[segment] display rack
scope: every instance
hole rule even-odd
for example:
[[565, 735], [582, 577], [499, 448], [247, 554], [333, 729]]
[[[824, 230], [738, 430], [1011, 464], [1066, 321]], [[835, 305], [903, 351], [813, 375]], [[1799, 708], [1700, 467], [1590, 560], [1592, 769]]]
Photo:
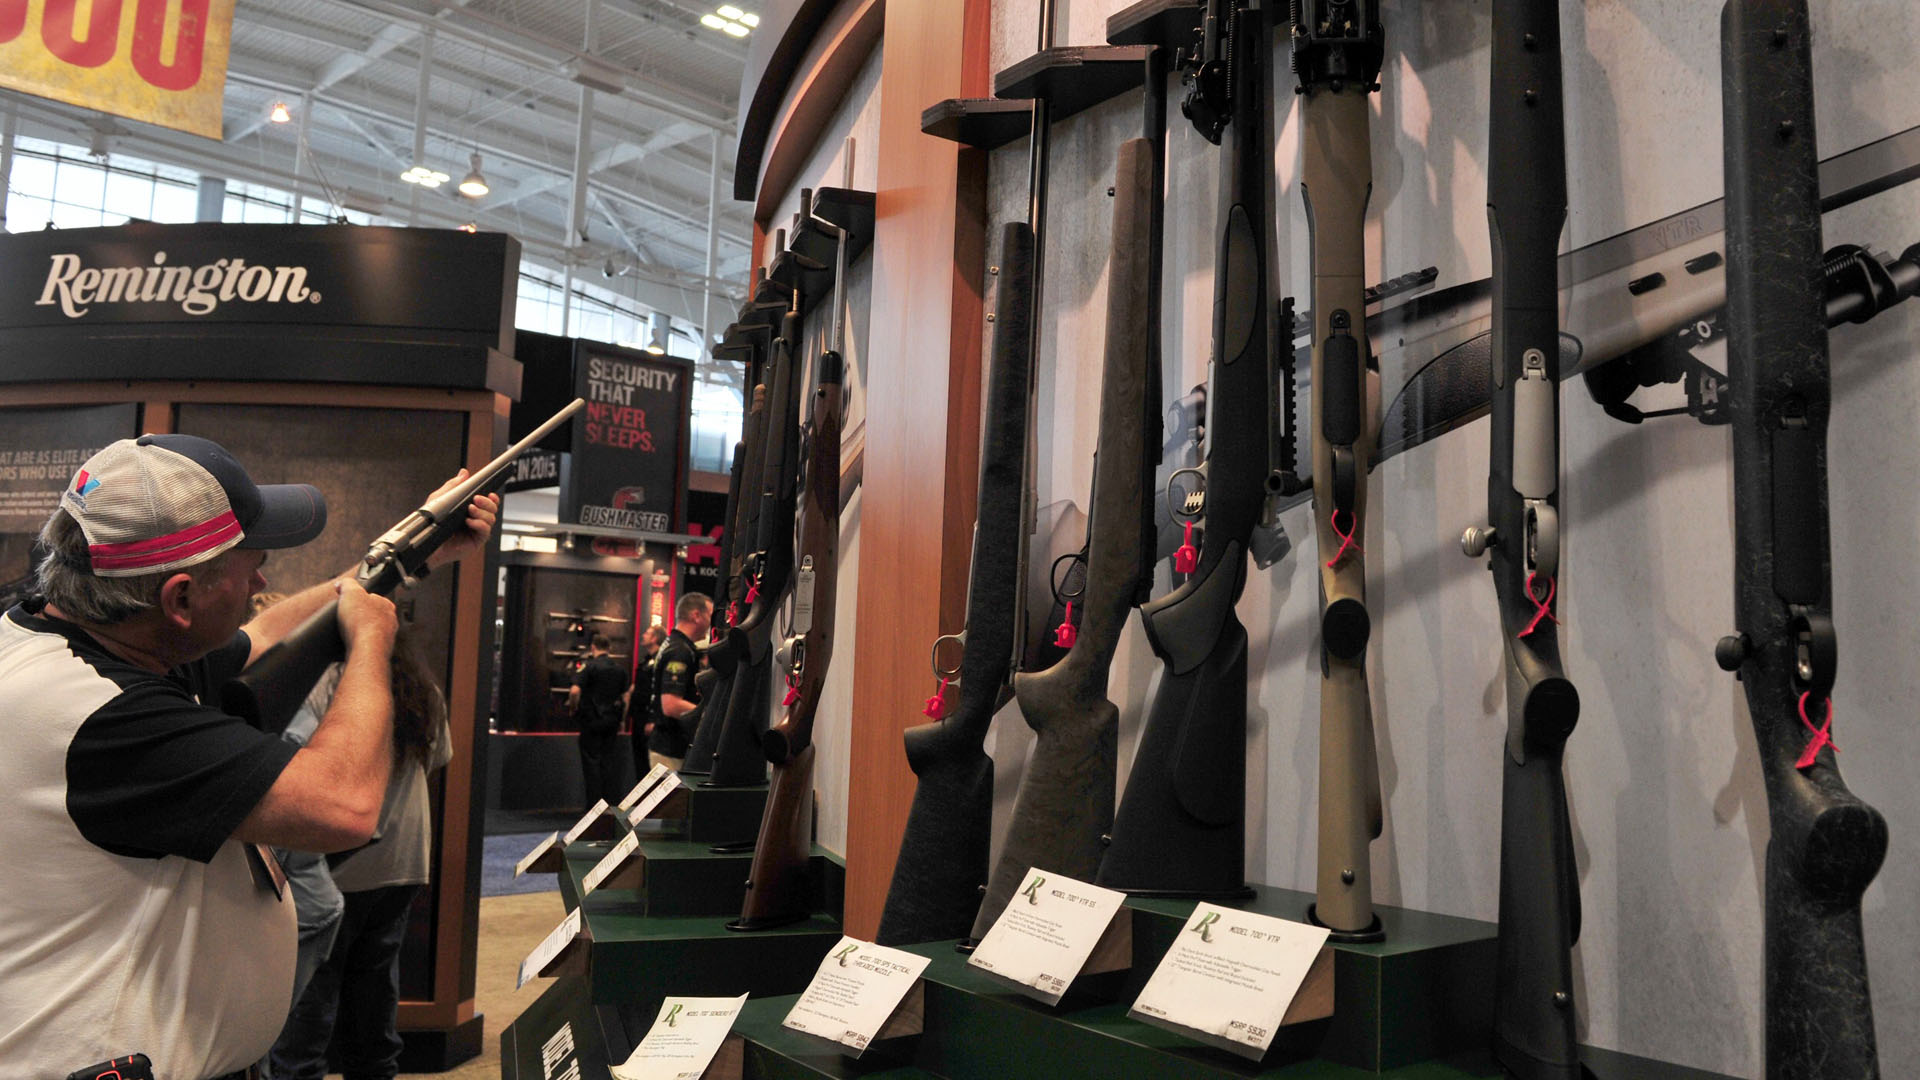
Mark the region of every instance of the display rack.
[[921, 129], [924, 133], [980, 149], [993, 149], [1026, 135], [1031, 128], [1032, 100], [1046, 100], [1050, 105], [1053, 124], [1143, 85], [1149, 48], [1139, 45], [1061, 46], [1040, 51], [995, 74], [993, 99], [946, 99], [922, 111]]

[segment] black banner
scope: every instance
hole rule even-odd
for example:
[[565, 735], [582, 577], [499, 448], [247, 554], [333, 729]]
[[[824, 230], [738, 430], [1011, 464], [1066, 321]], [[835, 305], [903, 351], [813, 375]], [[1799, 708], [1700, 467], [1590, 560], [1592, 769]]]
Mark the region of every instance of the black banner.
[[562, 485], [566, 470], [564, 453], [535, 447], [526, 451], [514, 461], [502, 490], [509, 493], [525, 490], [556, 487]]
[[717, 595], [721, 571], [720, 560], [727, 500], [724, 492], [690, 491], [688, 498], [688, 523], [685, 531], [699, 539], [685, 546], [686, 556], [681, 564], [680, 587], [682, 592], [697, 591], [712, 597]]
[[576, 394], [586, 399], [587, 407], [572, 423], [572, 450], [559, 513], [560, 523], [655, 533], [681, 532], [684, 524], [693, 362], [598, 343], [576, 342], [574, 370]]

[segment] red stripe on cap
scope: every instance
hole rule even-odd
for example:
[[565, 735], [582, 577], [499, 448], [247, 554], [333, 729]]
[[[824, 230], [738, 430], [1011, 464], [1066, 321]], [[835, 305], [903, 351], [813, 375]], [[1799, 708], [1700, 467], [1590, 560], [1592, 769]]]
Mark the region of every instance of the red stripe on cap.
[[241, 528], [233, 513], [229, 511], [213, 519], [174, 533], [142, 541], [120, 544], [89, 545], [89, 555], [96, 570], [142, 569], [202, 554], [242, 535]]

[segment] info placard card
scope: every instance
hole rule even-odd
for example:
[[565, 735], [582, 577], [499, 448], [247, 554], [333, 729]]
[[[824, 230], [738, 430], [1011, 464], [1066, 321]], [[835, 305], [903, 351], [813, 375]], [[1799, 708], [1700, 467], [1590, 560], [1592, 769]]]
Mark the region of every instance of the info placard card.
[[516, 990], [536, 976], [578, 936], [582, 928], [582, 907], [576, 906], [547, 937], [526, 956], [519, 968]]
[[874, 1038], [931, 962], [929, 958], [843, 936], [822, 962], [814, 978], [783, 1022], [784, 1026], [843, 1045], [858, 1056]]
[[636, 825], [647, 818], [670, 794], [682, 785], [678, 775], [669, 773], [666, 777], [654, 786], [632, 809], [628, 817], [629, 825]]
[[734, 997], [666, 997], [655, 1022], [626, 1061], [611, 1068], [614, 1080], [697, 1080], [705, 1072], [727, 1036], [749, 995]]
[[523, 876], [543, 855], [554, 847], [559, 839], [559, 834], [555, 832], [549, 834], [515, 865], [514, 877]]
[[656, 783], [671, 770], [665, 764], [655, 764], [651, 769], [627, 794], [618, 804], [618, 810], [627, 811]]
[[1329, 935], [1328, 929], [1200, 902], [1127, 1014], [1256, 1061], [1264, 1056], [1284, 1015]]
[[592, 807], [565, 833], [561, 841], [563, 845], [570, 845], [577, 841], [609, 807], [604, 799], [598, 799]]
[[589, 895], [625, 864], [639, 849], [639, 834], [629, 831], [582, 879], [582, 896]]
[[1123, 893], [1086, 883], [1036, 867], [1029, 870], [1018, 892], [972, 953], [967, 963], [1015, 984], [1024, 992], [1048, 1004], [1057, 1004], [1086, 962], [1125, 900]]

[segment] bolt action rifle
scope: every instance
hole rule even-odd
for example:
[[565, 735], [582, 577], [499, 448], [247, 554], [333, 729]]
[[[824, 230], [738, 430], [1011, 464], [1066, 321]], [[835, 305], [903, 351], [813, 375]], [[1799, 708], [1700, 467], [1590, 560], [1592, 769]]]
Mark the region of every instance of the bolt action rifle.
[[1366, 482], [1378, 433], [1377, 415], [1369, 406], [1369, 341], [1365, 331], [1364, 216], [1372, 187], [1368, 105], [1385, 49], [1378, 0], [1295, 0], [1292, 60], [1300, 91], [1303, 138], [1302, 189], [1310, 226], [1312, 274], [1312, 473], [1322, 601], [1317, 895], [1308, 917], [1332, 930], [1336, 941], [1378, 940], [1382, 933], [1371, 900], [1369, 845], [1382, 829], [1381, 797], [1365, 662], [1371, 622], [1365, 599]]
[[840, 522], [839, 494], [845, 367], [842, 346], [847, 235], [839, 231], [829, 341], [816, 360], [811, 422], [802, 440], [806, 473], [801, 499], [799, 555], [793, 590], [792, 626], [780, 652], [786, 675], [785, 717], [761, 735], [763, 753], [772, 766], [770, 788], [753, 855], [740, 918], [727, 927], [747, 932], [789, 924], [808, 915], [810, 882], [807, 873], [811, 834], [815, 748], [811, 735], [833, 650]]
[[1889, 840], [1885, 818], [1849, 791], [1836, 768], [1831, 695], [1837, 672], [1837, 645], [1832, 619], [1825, 443], [1831, 405], [1807, 0], [1731, 0], [1722, 12], [1724, 151], [1728, 214], [1728, 363], [1733, 395], [1736, 633], [1720, 641], [1715, 658], [1743, 682], [1763, 768], [1770, 830], [1765, 862], [1765, 1055], [1768, 1080], [1879, 1076], [1861, 921], [1861, 896], [1883, 862]]
[[[1140, 608], [1149, 644], [1164, 666], [1096, 882], [1133, 893], [1219, 897], [1244, 891], [1247, 634], [1233, 611], [1246, 580], [1248, 542], [1265, 506], [1271, 472], [1269, 430], [1272, 394], [1268, 359], [1272, 230], [1271, 31], [1268, 6], [1253, 0], [1208, 0], [1196, 52], [1179, 58], [1189, 90], [1181, 109], [1203, 137], [1217, 144], [1229, 126], [1233, 137], [1224, 145], [1206, 449], [1203, 487], [1193, 487], [1174, 511], [1189, 523], [1204, 520], [1199, 549], [1185, 545], [1177, 569], [1189, 575], [1178, 588]], [[1169, 477], [1169, 498], [1183, 476]]]
[[1560, 355], [1555, 257], [1567, 212], [1558, 0], [1494, 0], [1488, 179], [1488, 218], [1493, 261], [1491, 414], [1487, 526], [1466, 529], [1461, 545], [1470, 558], [1488, 553], [1501, 618], [1508, 724], [1504, 745], [1493, 1051], [1508, 1073], [1520, 1080], [1578, 1080], [1582, 1073], [1576, 1040], [1571, 949], [1578, 937], [1581, 901], [1561, 759], [1579, 713], [1579, 695], [1563, 672], [1552, 608], [1557, 588], [1560, 524], [1558, 511]]
[[[1019, 570], [1032, 352], [1034, 233], [1025, 222], [1012, 222], [1003, 227], [971, 564], [964, 631], [934, 642], [935, 667], [943, 686], [927, 708], [934, 721], [904, 731], [905, 752], [917, 782], [875, 942], [894, 945], [960, 938], [969, 932], [987, 883], [995, 765], [981, 747], [995, 713], [1005, 701], [1007, 676], [1016, 642], [1014, 616]], [[939, 666], [939, 645], [950, 640], [963, 646], [957, 671]], [[959, 701], [946, 707], [944, 691], [957, 672]]]
[[772, 373], [769, 385], [763, 467], [755, 487], [760, 505], [754, 540], [744, 561], [745, 612], [727, 636], [740, 638], [738, 663], [707, 784], [714, 786], [751, 786], [766, 782], [765, 759], [759, 742], [769, 717], [773, 619], [791, 582], [794, 546], [795, 493], [799, 435], [799, 378], [794, 357], [802, 327], [800, 290], [794, 288], [772, 351]]
[[[585, 400], [578, 398], [458, 485], [435, 496], [403, 518], [372, 543], [356, 571], [356, 581], [369, 593], [386, 596], [428, 574], [427, 559], [465, 526], [468, 506], [479, 495], [491, 493], [504, 482], [515, 459], [585, 407]], [[222, 709], [268, 731], [282, 731], [330, 665], [345, 658], [345, 644], [338, 629], [338, 600], [330, 601], [221, 688]]]
[[764, 455], [767, 403], [768, 358], [772, 345], [772, 329], [762, 323], [741, 334], [739, 349], [745, 353], [747, 366], [745, 385], [751, 388], [741, 441], [737, 446], [731, 470], [719, 589], [711, 619], [707, 669], [695, 677], [701, 700], [696, 708], [695, 729], [681, 772], [700, 775], [711, 774], [714, 754], [734, 684], [742, 640], [731, 630], [738, 617], [739, 598], [746, 592], [741, 577], [760, 500], [752, 494]]
[[1154, 357], [1156, 303], [1152, 293], [1152, 264], [1161, 252], [1153, 234], [1152, 206], [1160, 193], [1155, 181], [1155, 147], [1148, 139], [1132, 139], [1119, 147], [1108, 290], [1104, 370], [1081, 620], [1076, 633], [1063, 623], [1068, 655], [1046, 671], [1017, 673], [1012, 680], [1016, 702], [1036, 737], [1017, 794], [1000, 855], [969, 937], [977, 942], [994, 925], [1029, 869], [1039, 866], [1083, 881], [1097, 872], [1113, 822], [1119, 713], [1107, 696], [1110, 666], [1128, 615], [1151, 572], [1149, 485], [1157, 459], [1157, 433], [1146, 428], [1148, 386], [1158, 391]]

